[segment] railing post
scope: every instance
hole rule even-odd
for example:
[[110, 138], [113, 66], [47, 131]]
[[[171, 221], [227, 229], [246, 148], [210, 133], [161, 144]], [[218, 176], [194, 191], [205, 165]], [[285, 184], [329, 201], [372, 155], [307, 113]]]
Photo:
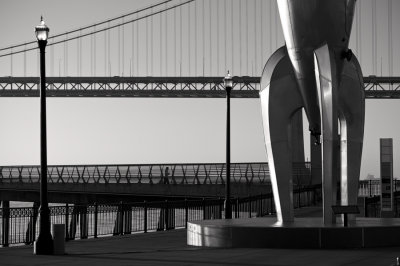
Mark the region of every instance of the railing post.
[[165, 200], [165, 213], [164, 218], [165, 230], [169, 230], [170, 228], [169, 210], [169, 207], [168, 200]]
[[224, 202], [224, 198], [223, 200], [220, 196], [219, 198], [219, 202], [218, 200], [219, 204], [219, 219], [222, 219], [223, 208]]
[[96, 201], [94, 204], [94, 238], [97, 238], [98, 236], [98, 205]]
[[9, 245], [9, 236], [10, 220], [10, 216], [9, 201], [2, 201], [2, 246], [4, 247], [8, 247]]
[[252, 201], [251, 201], [252, 199], [249, 194], [248, 199], [248, 218], [251, 218], [251, 216], [252, 210], [251, 212]]
[[68, 230], [69, 231], [68, 227], [69, 223], [69, 207], [68, 203], [66, 203], [65, 210], [65, 240], [68, 241], [69, 239], [69, 234]]
[[147, 233], [147, 203], [148, 202], [144, 201], [144, 233]]
[[316, 205], [316, 200], [317, 188], [318, 187], [314, 186], [312, 191], [313, 195], [313, 205]]
[[270, 213], [272, 214], [274, 211], [274, 196], [272, 192], [270, 194], [270, 211], [271, 209]]
[[203, 216], [203, 220], [207, 219], [206, 218], [206, 209], [205, 202], [205, 198], [202, 198], [202, 204]]
[[124, 206], [124, 210], [123, 208], [124, 214], [124, 234], [131, 234], [132, 228], [132, 205], [130, 204], [125, 203]]
[[185, 206], [184, 204], [185, 210], [185, 229], [187, 229], [188, 217], [188, 202], [186, 198], [185, 199]]
[[298, 200], [299, 204], [298, 208], [301, 208], [302, 207], [301, 200], [301, 194], [302, 190], [301, 192], [301, 187], [299, 184], [298, 191]]
[[239, 218], [239, 198], [236, 198], [236, 203], [235, 214], [235, 218]]
[[30, 216], [27, 228], [25, 242], [26, 245], [32, 244], [34, 242], [36, 235], [36, 225], [38, 214], [38, 207], [40, 204], [36, 202], [33, 203], [33, 204], [31, 216]]
[[88, 208], [86, 204], [85, 205], [79, 206], [80, 227], [80, 239], [87, 239], [88, 237]]
[[370, 193], [369, 192], [371, 198], [372, 196], [372, 181], [370, 178], [369, 183], [369, 191]]
[[124, 220], [123, 203], [121, 200], [119, 206], [118, 211], [118, 215], [119, 221], [118, 226], [119, 228], [118, 233], [119, 235], [123, 235], [123, 222]]

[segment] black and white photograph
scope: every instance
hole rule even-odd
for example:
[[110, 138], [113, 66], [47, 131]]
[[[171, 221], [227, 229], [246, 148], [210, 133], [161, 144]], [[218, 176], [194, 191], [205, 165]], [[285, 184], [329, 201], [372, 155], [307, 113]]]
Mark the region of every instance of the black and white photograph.
[[400, 266], [400, 82], [400, 0], [11, 0], [0, 0], [0, 192], [0, 266], [83, 265], [224, 265], [339, 266], [343, 265]]

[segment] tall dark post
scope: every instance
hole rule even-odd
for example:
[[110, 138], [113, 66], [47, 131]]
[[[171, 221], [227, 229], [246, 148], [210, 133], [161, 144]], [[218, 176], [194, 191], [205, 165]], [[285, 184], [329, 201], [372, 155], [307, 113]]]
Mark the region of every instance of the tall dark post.
[[43, 18], [41, 18], [41, 24], [35, 28], [36, 35], [38, 40], [38, 44], [40, 51], [40, 161], [41, 165], [40, 194], [40, 207], [39, 211], [40, 217], [39, 234], [34, 247], [34, 253], [38, 255], [48, 255], [53, 254], [53, 241], [50, 229], [50, 213], [48, 205], [47, 192], [47, 151], [46, 106], [46, 85], [45, 62], [45, 50], [47, 43], [47, 37], [49, 29], [47, 27], [44, 23]]
[[225, 87], [227, 99], [227, 114], [226, 135], [226, 182], [225, 186], [226, 190], [225, 195], [225, 219], [232, 219], [232, 208], [230, 200], [231, 195], [230, 188], [230, 133], [230, 95], [232, 88], [232, 78], [228, 70], [228, 73], [224, 80]]

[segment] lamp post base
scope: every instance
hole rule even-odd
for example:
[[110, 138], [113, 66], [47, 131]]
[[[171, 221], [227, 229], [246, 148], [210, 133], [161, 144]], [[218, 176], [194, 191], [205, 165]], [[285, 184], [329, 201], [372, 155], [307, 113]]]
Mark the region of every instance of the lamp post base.
[[53, 255], [54, 253], [53, 241], [52, 237], [50, 233], [46, 234], [42, 234], [44, 233], [40, 234], [39, 234], [38, 238], [34, 243], [34, 254], [37, 255]]

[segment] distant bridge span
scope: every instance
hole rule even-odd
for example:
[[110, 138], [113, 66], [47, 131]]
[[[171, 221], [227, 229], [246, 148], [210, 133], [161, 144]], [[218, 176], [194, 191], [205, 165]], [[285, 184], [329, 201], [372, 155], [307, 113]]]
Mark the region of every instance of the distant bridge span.
[[[47, 77], [47, 91], [46, 93], [48, 97], [156, 97], [179, 98], [222, 98], [226, 97], [223, 81], [223, 77]], [[0, 77], [0, 97], [39, 97], [39, 77]], [[385, 77], [369, 76], [364, 78], [365, 93], [366, 99], [385, 99], [400, 98], [400, 77]], [[230, 97], [237, 98], [259, 98], [260, 77], [253, 77], [243, 76], [243, 77], [233, 77], [234, 86]]]

